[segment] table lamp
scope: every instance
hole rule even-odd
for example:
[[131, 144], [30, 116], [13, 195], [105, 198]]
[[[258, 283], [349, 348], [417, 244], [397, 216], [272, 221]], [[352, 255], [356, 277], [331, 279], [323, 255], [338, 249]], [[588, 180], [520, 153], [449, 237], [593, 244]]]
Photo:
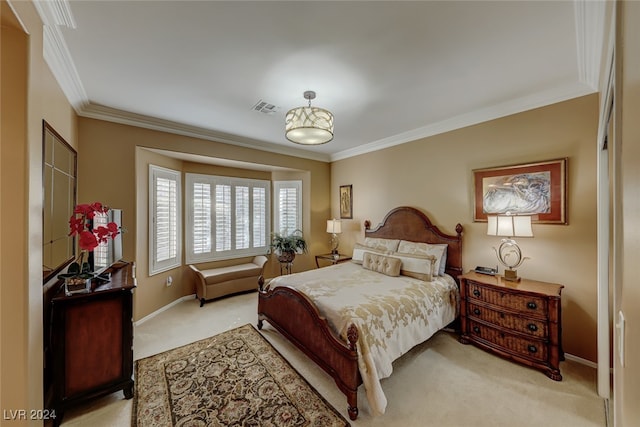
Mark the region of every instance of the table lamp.
[[508, 281], [520, 281], [516, 269], [529, 257], [523, 257], [520, 249], [513, 237], [533, 237], [531, 222], [531, 216], [519, 215], [512, 215], [508, 213], [505, 215], [491, 215], [487, 216], [488, 224], [487, 235], [494, 236], [504, 236], [498, 249], [493, 248], [500, 263], [505, 266], [504, 279]]

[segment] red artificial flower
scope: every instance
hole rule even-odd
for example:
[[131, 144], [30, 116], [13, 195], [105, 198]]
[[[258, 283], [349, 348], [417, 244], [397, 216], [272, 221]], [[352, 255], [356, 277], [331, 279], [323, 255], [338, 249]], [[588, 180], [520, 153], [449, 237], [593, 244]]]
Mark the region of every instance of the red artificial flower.
[[85, 230], [79, 233], [79, 246], [81, 250], [93, 251], [98, 245], [98, 240], [95, 234], [87, 230]]
[[91, 204], [77, 204], [74, 210], [74, 214], [69, 218], [70, 236], [78, 235], [78, 243], [81, 250], [92, 251], [101, 243], [106, 243], [109, 238], [114, 239], [119, 233], [118, 225], [112, 221], [105, 226], [101, 226], [91, 229], [91, 221], [97, 213], [103, 214], [109, 211], [108, 207], [99, 202], [95, 202]]
[[83, 231], [84, 229], [84, 222], [83, 218], [76, 218], [75, 216], [71, 216], [69, 220], [70, 230], [69, 236], [73, 236]]
[[111, 222], [107, 224], [107, 227], [109, 231], [110, 237], [114, 240], [119, 233], [119, 229], [118, 226], [115, 222]]

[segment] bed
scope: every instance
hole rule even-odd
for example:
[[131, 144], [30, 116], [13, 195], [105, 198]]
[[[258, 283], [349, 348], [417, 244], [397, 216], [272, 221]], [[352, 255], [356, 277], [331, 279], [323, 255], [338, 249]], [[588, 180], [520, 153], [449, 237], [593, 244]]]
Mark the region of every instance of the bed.
[[[378, 381], [389, 374], [391, 362], [453, 321], [457, 315], [458, 300], [451, 301], [454, 289], [457, 297], [457, 278], [462, 272], [462, 226], [457, 223], [454, 234], [445, 234], [436, 227], [424, 213], [412, 207], [398, 207], [389, 212], [375, 229], [370, 229], [369, 222], [365, 222], [365, 241], [396, 239], [401, 241], [445, 245], [446, 257], [442, 276], [435, 275], [427, 281], [404, 276], [392, 277], [366, 269], [353, 262], [349, 262], [272, 279], [267, 285], [260, 279], [258, 297], [258, 329], [262, 329], [265, 320], [329, 374], [346, 397], [348, 415], [353, 421], [358, 417], [357, 389], [364, 382], [368, 400], [374, 413], [383, 413], [387, 402]], [[389, 291], [403, 295], [406, 304], [408, 294], [421, 293], [427, 284], [443, 291], [442, 295], [431, 296], [425, 299], [440, 301], [440, 305], [423, 311], [436, 312], [435, 317], [421, 320], [428, 328], [397, 326], [406, 323], [406, 319], [395, 322], [397, 330], [391, 329], [388, 322], [379, 322], [373, 326], [365, 323], [366, 316], [359, 316], [360, 309], [350, 303], [364, 297], [355, 295], [359, 290], [354, 284], [356, 277], [365, 284], [368, 292], [399, 285], [403, 291]], [[388, 327], [387, 336], [399, 336], [402, 342], [396, 347], [390, 339], [391, 356], [385, 356], [374, 345], [379, 339], [371, 338], [374, 331]], [[331, 309], [324, 304], [330, 299], [344, 301], [344, 308]], [[408, 335], [415, 335], [416, 342], [406, 342], [404, 327]], [[371, 301], [382, 301], [389, 296], [377, 297], [365, 296]], [[386, 365], [382, 373], [376, 371], [378, 365]], [[381, 362], [374, 358], [380, 355], [388, 359]], [[365, 253], [369, 262], [375, 255]], [[454, 314], [449, 306], [455, 305]], [[425, 305], [421, 298], [418, 304]]]

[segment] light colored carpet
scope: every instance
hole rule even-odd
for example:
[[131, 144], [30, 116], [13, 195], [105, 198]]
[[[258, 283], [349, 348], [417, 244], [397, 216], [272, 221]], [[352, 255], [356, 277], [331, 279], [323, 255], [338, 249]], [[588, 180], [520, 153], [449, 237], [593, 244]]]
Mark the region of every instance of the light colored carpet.
[[[596, 395], [596, 370], [572, 361], [561, 362], [560, 368], [564, 380], [560, 382], [552, 381], [541, 372], [501, 359], [472, 346], [459, 344], [456, 334], [440, 332], [426, 342], [416, 347], [395, 362], [393, 374], [381, 383], [389, 401], [385, 415], [378, 417], [372, 416], [362, 386], [358, 394], [360, 414], [352, 426], [455, 427], [507, 426], [512, 427], [606, 427], [603, 400]], [[134, 356], [136, 360], [205, 338], [247, 323], [256, 324], [257, 294], [250, 293], [211, 302], [200, 308], [197, 300], [191, 299], [179, 303], [134, 328]], [[262, 333], [272, 344], [315, 389], [346, 418], [346, 400], [331, 378], [267, 324]], [[100, 427], [129, 426], [131, 421], [132, 400], [123, 400], [123, 393], [116, 393], [66, 412], [63, 425]]]

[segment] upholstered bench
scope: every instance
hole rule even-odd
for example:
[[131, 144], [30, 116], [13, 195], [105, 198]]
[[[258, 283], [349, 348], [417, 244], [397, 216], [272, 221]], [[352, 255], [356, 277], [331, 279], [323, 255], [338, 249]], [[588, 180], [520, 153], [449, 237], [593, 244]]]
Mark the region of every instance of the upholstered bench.
[[198, 269], [195, 265], [188, 265], [196, 274], [196, 296], [200, 301], [201, 308], [207, 300], [242, 292], [258, 289], [258, 282], [263, 273], [264, 265], [268, 258], [264, 256], [257, 256], [249, 263], [203, 270]]

